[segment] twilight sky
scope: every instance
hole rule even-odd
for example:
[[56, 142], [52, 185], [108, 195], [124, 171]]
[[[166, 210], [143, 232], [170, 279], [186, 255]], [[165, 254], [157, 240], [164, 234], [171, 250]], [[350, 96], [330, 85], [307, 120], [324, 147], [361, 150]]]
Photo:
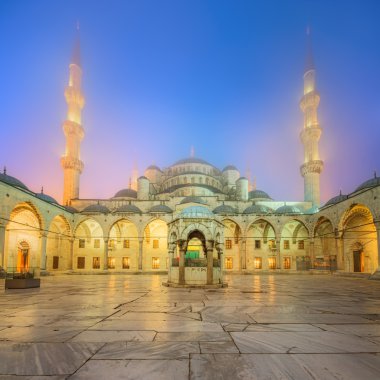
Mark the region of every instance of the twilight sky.
[[128, 185], [133, 163], [137, 162], [140, 174], [152, 163], [163, 168], [190, 154], [190, 146], [194, 146], [196, 155], [222, 169], [227, 164], [235, 164], [244, 176], [248, 168], [256, 180], [258, 189], [265, 190], [276, 200], [303, 200], [303, 180], [298, 169], [304, 158], [299, 135], [304, 123], [298, 103], [302, 95], [306, 26], [311, 24], [318, 86], [321, 97], [319, 116], [323, 131], [320, 143], [321, 158], [326, 162], [321, 179], [322, 203], [340, 192], [349, 193], [377, 170], [380, 176], [380, 74], [380, 1], [376, 0], [240, 0], [137, 0], [119, 1], [43, 0], [39, 1], [1, 0], [0, 5], [0, 31], [2, 46], [0, 65], [0, 111], [1, 117], [0, 166], [7, 165], [8, 173], [20, 179], [33, 191], [39, 191], [43, 184], [46, 193], [62, 201], [63, 175], [59, 160], [64, 151], [65, 141], [61, 127], [66, 115], [64, 89], [68, 81], [68, 69], [74, 40], [76, 20], [80, 20], [82, 50], [83, 86], [86, 102], [83, 114], [83, 124], [86, 134], [81, 147], [85, 167], [81, 179], [80, 198], [107, 198]]

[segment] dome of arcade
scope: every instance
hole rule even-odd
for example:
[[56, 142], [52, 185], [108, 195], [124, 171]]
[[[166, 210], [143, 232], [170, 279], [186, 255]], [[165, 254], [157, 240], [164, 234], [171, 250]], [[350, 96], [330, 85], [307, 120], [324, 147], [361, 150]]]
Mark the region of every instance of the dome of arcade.
[[110, 212], [110, 210], [105, 206], [98, 204], [93, 204], [84, 208], [84, 209], [80, 212], [84, 214], [91, 213], [99, 213], [106, 214]]
[[264, 205], [257, 205], [255, 204], [250, 206], [243, 211], [243, 214], [261, 214], [259, 215], [266, 214], [274, 212], [272, 211], [274, 210]]
[[251, 190], [248, 195], [249, 199], [267, 199], [272, 200], [272, 198], [265, 192], [261, 190]]
[[137, 193], [135, 190], [128, 188], [118, 191], [113, 197], [114, 198], [137, 198]]
[[141, 214], [142, 212], [137, 206], [130, 204], [126, 204], [128, 205], [123, 205], [116, 209], [115, 212], [118, 213], [136, 213]]
[[180, 218], [207, 218], [209, 219], [214, 217], [213, 213], [206, 207], [202, 206], [191, 206], [182, 210], [179, 215]]
[[64, 206], [65, 210], [71, 213], [76, 213], [79, 211], [75, 208], [70, 206]]
[[340, 194], [332, 198], [326, 202], [324, 206], [327, 206], [336, 204], [347, 199], [348, 197], [348, 195], [345, 195], [341, 193]]
[[152, 207], [151, 208], [148, 212], [151, 213], [171, 213], [174, 211], [169, 207], [165, 205], [161, 204], [160, 205], [156, 205]]
[[290, 205], [284, 205], [278, 208], [277, 208], [275, 212], [279, 214], [301, 214], [302, 212], [298, 207]]
[[231, 215], [236, 214], [238, 213], [236, 209], [229, 205], [224, 205], [224, 204], [215, 208], [213, 211], [214, 214], [225, 215]]
[[181, 204], [192, 203], [207, 204], [207, 202], [203, 199], [201, 197], [193, 196], [187, 196], [179, 203]]
[[364, 182], [354, 190], [356, 191], [354, 192], [370, 188], [375, 187], [380, 185], [380, 177], [377, 177], [375, 172], [375, 174], [374, 177]]
[[0, 181], [1, 181], [12, 186], [20, 188], [25, 190], [29, 190], [26, 185], [24, 185], [21, 181], [14, 177], [7, 175], [5, 170], [4, 168], [4, 173], [0, 173]]
[[41, 192], [42, 193], [37, 193], [35, 194], [37, 198], [38, 198], [47, 202], [54, 204], [58, 204], [58, 202], [52, 197], [48, 195]]

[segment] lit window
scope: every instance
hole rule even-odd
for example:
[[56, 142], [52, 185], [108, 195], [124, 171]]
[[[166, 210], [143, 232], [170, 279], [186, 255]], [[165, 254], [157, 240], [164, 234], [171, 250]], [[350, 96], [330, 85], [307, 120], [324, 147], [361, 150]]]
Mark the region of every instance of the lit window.
[[160, 267], [160, 261], [158, 257], [153, 257], [152, 260], [152, 269], [159, 269]]
[[291, 265], [291, 258], [289, 257], [284, 257], [283, 261], [283, 265], [284, 269], [290, 269]]
[[225, 243], [226, 249], [231, 249], [232, 247], [232, 240], [228, 239], [227, 239]]
[[93, 257], [93, 269], [100, 269], [100, 257]]
[[261, 249], [261, 240], [255, 240], [255, 249]]
[[268, 257], [269, 269], [276, 269], [276, 258], [274, 257], [270, 257], [269, 259]]
[[154, 239], [153, 242], [153, 247], [154, 249], [158, 249], [159, 247], [159, 240], [158, 239]]
[[108, 257], [107, 263], [108, 267], [108, 269], [115, 269], [115, 258], [113, 257]]
[[298, 249], [300, 250], [304, 250], [304, 240], [299, 240], [298, 243]]
[[290, 245], [289, 240], [284, 240], [283, 244], [284, 248], [285, 249], [289, 249], [290, 247]]
[[228, 269], [233, 269], [233, 258], [231, 257], [226, 257], [225, 262], [225, 268]]
[[100, 248], [100, 239], [94, 239], [94, 248]]
[[130, 248], [130, 241], [131, 240], [125, 239], [123, 243], [123, 248]]
[[85, 267], [85, 257], [77, 257], [77, 269], [84, 269]]
[[114, 239], [110, 239], [109, 242], [109, 248], [111, 249], [115, 249], [116, 245], [116, 240]]
[[262, 258], [260, 257], [255, 257], [254, 260], [254, 268], [257, 269], [262, 269]]
[[275, 240], [271, 239], [273, 240], [269, 240], [268, 245], [270, 249], [276, 249], [276, 244]]
[[85, 248], [85, 239], [79, 239], [79, 248]]
[[123, 257], [122, 260], [122, 268], [125, 269], [130, 269], [130, 258], [128, 257]]

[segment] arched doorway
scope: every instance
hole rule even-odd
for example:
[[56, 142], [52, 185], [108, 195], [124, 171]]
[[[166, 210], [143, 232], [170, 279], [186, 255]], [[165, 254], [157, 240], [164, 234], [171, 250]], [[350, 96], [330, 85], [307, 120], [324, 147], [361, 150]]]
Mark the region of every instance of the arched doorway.
[[313, 260], [312, 265], [315, 270], [337, 270], [337, 261], [338, 261], [334, 229], [331, 221], [325, 217], [321, 217], [317, 222], [314, 232]]
[[29, 271], [30, 264], [29, 261], [29, 250], [30, 248], [28, 243], [24, 240], [19, 243], [19, 244], [17, 256], [17, 262], [16, 271], [20, 273], [24, 273]]
[[167, 245], [167, 240], [168, 230], [167, 223], [160, 219], [156, 219], [149, 222], [146, 226], [144, 230], [143, 251], [142, 264], [142, 269], [146, 271], [153, 270], [153, 271], [164, 270], [164, 271], [168, 270], [169, 262], [168, 258]]

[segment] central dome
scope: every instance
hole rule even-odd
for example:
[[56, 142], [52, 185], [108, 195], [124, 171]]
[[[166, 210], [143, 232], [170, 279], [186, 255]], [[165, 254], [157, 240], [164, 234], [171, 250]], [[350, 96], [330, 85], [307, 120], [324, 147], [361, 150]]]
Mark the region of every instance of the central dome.
[[189, 157], [191, 158], [187, 158], [176, 161], [173, 165], [187, 164], [196, 163], [200, 164], [204, 164], [212, 166], [214, 165], [212, 165], [206, 161], [202, 159], [193, 157]]

